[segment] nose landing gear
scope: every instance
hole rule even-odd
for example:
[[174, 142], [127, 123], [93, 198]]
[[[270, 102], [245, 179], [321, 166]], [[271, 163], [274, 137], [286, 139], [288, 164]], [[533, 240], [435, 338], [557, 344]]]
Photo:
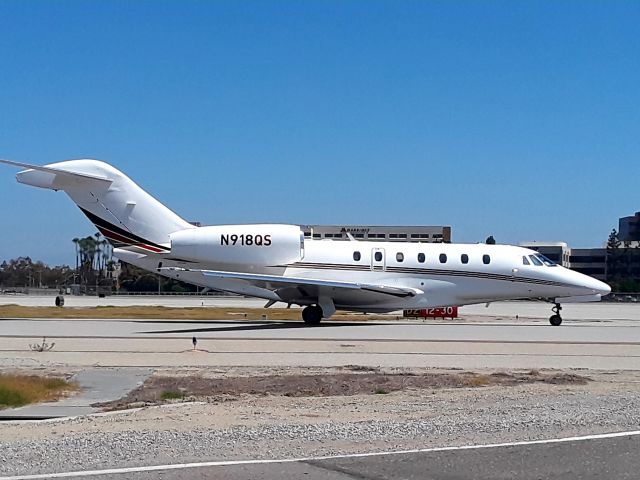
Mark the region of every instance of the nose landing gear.
[[553, 326], [557, 326], [561, 325], [562, 321], [562, 316], [561, 318], [560, 311], [562, 310], [562, 306], [558, 303], [555, 303], [554, 307], [551, 308], [554, 313], [549, 319], [550, 324]]

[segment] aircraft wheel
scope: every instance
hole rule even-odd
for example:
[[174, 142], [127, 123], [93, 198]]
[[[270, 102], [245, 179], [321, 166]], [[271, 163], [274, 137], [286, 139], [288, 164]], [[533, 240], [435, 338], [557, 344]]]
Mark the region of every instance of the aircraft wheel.
[[322, 308], [317, 305], [311, 305], [313, 306], [308, 306], [303, 309], [302, 313], [302, 317], [305, 324], [310, 325], [317, 325], [321, 322], [323, 314]]
[[553, 314], [549, 319], [550, 324], [554, 326], [558, 326], [561, 325], [562, 321], [562, 317], [558, 314]]

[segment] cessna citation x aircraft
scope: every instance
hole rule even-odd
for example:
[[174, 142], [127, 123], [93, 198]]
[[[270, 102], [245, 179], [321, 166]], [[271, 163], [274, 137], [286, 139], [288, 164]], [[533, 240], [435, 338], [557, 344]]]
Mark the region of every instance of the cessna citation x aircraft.
[[333, 315], [337, 309], [362, 312], [378, 312], [483, 303], [513, 299], [542, 299], [554, 304], [551, 325], [561, 325], [561, 302], [597, 301], [611, 291], [608, 285], [593, 278], [559, 266], [533, 250], [505, 245], [383, 242], [318, 240], [306, 239], [300, 226], [277, 224], [226, 225], [197, 227], [187, 222], [155, 199], [120, 171], [101, 161], [83, 159], [38, 166], [4, 160], [0, 162], [27, 169], [16, 174], [18, 182], [37, 187], [64, 191], [115, 247], [114, 254], [121, 260], [168, 277], [217, 290], [267, 299], [267, 308], [277, 302], [301, 305], [304, 323], [313, 325]]

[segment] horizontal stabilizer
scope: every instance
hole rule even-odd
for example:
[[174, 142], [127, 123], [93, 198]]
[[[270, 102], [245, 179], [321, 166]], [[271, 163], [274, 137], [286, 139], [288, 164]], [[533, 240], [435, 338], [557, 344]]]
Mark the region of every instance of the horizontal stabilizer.
[[2, 159], [0, 159], [0, 163], [27, 169], [21, 172], [16, 175], [18, 182], [37, 187], [57, 190], [64, 189], [65, 184], [75, 181], [84, 182], [88, 181], [101, 183], [107, 186], [113, 182], [113, 180], [104, 176], [68, 170], [56, 167], [55, 164], [43, 166], [34, 165]]

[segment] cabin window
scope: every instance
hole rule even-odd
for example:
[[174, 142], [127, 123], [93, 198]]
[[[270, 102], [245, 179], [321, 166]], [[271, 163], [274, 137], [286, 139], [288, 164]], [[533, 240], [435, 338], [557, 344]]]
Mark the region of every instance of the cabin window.
[[534, 255], [529, 255], [529, 257], [533, 263], [533, 264], [537, 266], [541, 266], [544, 264]]
[[418, 256], [418, 262], [420, 263], [424, 263], [426, 258], [424, 253], [419, 253]]
[[485, 254], [482, 258], [484, 264], [486, 265], [490, 264], [490, 262], [491, 260], [489, 255]]
[[524, 256], [522, 257], [523, 261], [523, 265], [530, 265], [530, 263], [526, 256]]
[[443, 264], [447, 262], [447, 255], [443, 253], [439, 255], [439, 259], [440, 263], [444, 263]]
[[358, 251], [354, 251], [353, 253], [353, 257], [354, 261], [360, 261], [361, 259], [361, 253]]
[[461, 263], [466, 264], [469, 262], [469, 258], [467, 254], [462, 254], [461, 257]]
[[404, 258], [404, 257], [403, 253], [399, 252], [396, 255], [396, 261], [399, 262], [403, 262]]
[[382, 257], [383, 258], [382, 252], [378, 251], [376, 253], [375, 251], [374, 257], [375, 261], [379, 261], [378, 262], [382, 261]]

